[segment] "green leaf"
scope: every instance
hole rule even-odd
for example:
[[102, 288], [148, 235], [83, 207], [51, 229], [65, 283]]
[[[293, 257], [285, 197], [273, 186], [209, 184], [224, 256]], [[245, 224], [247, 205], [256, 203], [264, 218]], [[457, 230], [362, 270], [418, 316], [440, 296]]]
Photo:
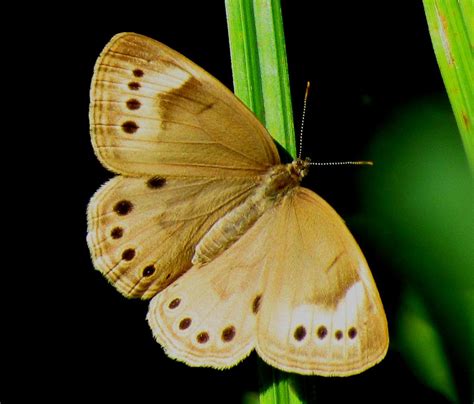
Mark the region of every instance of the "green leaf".
[[424, 7], [433, 46], [437, 60], [461, 136], [472, 173], [474, 174], [474, 66], [473, 54], [474, 32], [474, 2], [470, 0], [423, 0]]

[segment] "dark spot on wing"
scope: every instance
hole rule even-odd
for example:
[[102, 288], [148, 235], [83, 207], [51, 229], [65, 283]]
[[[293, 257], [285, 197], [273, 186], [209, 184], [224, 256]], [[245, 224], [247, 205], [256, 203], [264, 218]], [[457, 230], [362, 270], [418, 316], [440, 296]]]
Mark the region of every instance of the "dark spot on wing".
[[324, 326], [320, 326], [317, 331], [317, 335], [320, 340], [324, 339], [328, 333], [328, 331], [326, 327]]
[[357, 331], [355, 327], [351, 327], [348, 331], [348, 335], [350, 339], [354, 339], [357, 335]]
[[133, 204], [129, 201], [127, 200], [123, 200], [118, 202], [114, 205], [113, 209], [118, 215], [122, 216], [126, 215], [131, 212], [133, 208]]
[[141, 87], [141, 84], [137, 82], [130, 82], [128, 85], [129, 89], [136, 91], [137, 90]]
[[303, 326], [299, 326], [295, 329], [294, 334], [294, 338], [298, 341], [300, 341], [304, 339], [307, 333], [305, 327]]
[[168, 306], [170, 309], [174, 309], [178, 307], [180, 305], [181, 301], [181, 299], [180, 298], [176, 298], [170, 302]]
[[256, 315], [260, 308], [262, 295], [257, 295], [254, 300], [252, 304], [252, 312]]
[[235, 336], [236, 332], [236, 330], [234, 326], [228, 326], [230, 327], [226, 327], [222, 332], [222, 339], [224, 342], [228, 342], [232, 340]]
[[138, 129], [139, 128], [137, 124], [133, 121], [127, 121], [123, 123], [122, 126], [123, 131], [129, 134], [131, 134], [135, 133]]
[[206, 332], [202, 332], [197, 335], [196, 339], [198, 343], [203, 344], [207, 342], [208, 342], [209, 338], [209, 334]]
[[161, 187], [166, 184], [166, 179], [162, 177], [158, 176], [155, 176], [147, 180], [147, 186], [152, 189], [156, 189]]
[[179, 324], [179, 328], [182, 330], [189, 328], [192, 322], [191, 318], [187, 317], [187, 318], [182, 319]]
[[132, 110], [136, 110], [140, 108], [141, 107], [141, 103], [139, 100], [135, 99], [129, 99], [126, 103], [128, 109]]
[[120, 227], [116, 227], [114, 228], [113, 228], [110, 234], [113, 239], [118, 239], [122, 237], [123, 235], [123, 229]]
[[154, 265], [148, 265], [143, 269], [143, 273], [142, 271], [144, 277], [148, 277], [154, 274], [156, 270], [156, 269]]
[[131, 261], [135, 256], [136, 254], [135, 249], [131, 248], [128, 248], [122, 252], [122, 259], [127, 261]]

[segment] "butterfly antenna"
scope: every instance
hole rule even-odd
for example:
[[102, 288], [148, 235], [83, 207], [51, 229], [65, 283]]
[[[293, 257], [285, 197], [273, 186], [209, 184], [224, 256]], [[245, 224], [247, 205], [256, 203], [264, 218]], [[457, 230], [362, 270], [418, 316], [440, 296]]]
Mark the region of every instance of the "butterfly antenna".
[[305, 116], [307, 103], [308, 95], [309, 95], [310, 83], [311, 82], [307, 81], [303, 105], [302, 117], [301, 122], [300, 132], [299, 139], [299, 145], [298, 158], [301, 158], [303, 142], [303, 133]]
[[[298, 158], [301, 158], [302, 153], [303, 139], [303, 135], [305, 116], [310, 87], [310, 83], [308, 80], [307, 82], [303, 104], [301, 124], [300, 130], [299, 141], [299, 145]], [[368, 165], [373, 166], [373, 161], [353, 161], [331, 162], [311, 162], [307, 158], [308, 164], [316, 166], [330, 166], [353, 165]]]
[[368, 165], [373, 166], [374, 163], [371, 161], [344, 161], [342, 162], [312, 162], [308, 163], [311, 165], [320, 166], [330, 166], [349, 165]]

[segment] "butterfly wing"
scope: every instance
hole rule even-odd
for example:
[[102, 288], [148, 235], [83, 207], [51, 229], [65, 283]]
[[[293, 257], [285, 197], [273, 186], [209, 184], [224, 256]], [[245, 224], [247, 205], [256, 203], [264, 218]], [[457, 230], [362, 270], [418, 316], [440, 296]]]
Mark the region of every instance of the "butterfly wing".
[[265, 271], [264, 288], [257, 326], [257, 352], [266, 362], [283, 370], [304, 374], [313, 374], [329, 376], [344, 376], [359, 373], [382, 360], [388, 348], [388, 330], [384, 310], [375, 284], [363, 254], [342, 220], [326, 202], [310, 190], [299, 187], [278, 206], [273, 230], [277, 238], [274, 243], [268, 246], [268, 256], [273, 265]]
[[307, 189], [297, 188], [293, 194], [283, 198], [282, 202], [270, 209], [231, 247], [211, 262], [201, 267], [195, 266], [168, 288], [152, 299], [147, 319], [157, 340], [170, 356], [193, 366], [210, 366], [220, 368], [233, 366], [250, 353], [254, 346], [264, 360], [277, 368], [295, 373], [339, 376], [359, 373], [381, 360], [386, 352], [388, 344], [387, 326], [384, 311], [375, 285], [363, 255], [341, 219], [327, 203]]
[[207, 264], [202, 266], [194, 266], [174, 283], [157, 295], [151, 300], [147, 318], [155, 338], [163, 347], [169, 356], [192, 366], [209, 366], [217, 368], [225, 368], [233, 366], [250, 354], [256, 344], [256, 323], [261, 293], [263, 269], [267, 267], [266, 258], [266, 250], [273, 220], [271, 214], [265, 214], [234, 244]]
[[95, 267], [107, 277], [121, 293], [129, 297], [149, 298], [171, 283], [191, 266], [191, 259], [194, 253], [194, 247], [213, 223], [248, 196], [256, 186], [255, 179], [242, 177], [232, 178], [160, 177], [137, 178], [117, 176], [102, 186], [93, 197], [88, 208], [88, 234], [87, 239]]
[[134, 33], [123, 33], [115, 36], [104, 49], [96, 64], [91, 89], [90, 117], [92, 140], [95, 152], [104, 166], [115, 172], [128, 175], [172, 175], [218, 177], [229, 176], [249, 176], [261, 174], [280, 161], [275, 145], [265, 129], [252, 113], [224, 86], [202, 69], [175, 51], [152, 39]]

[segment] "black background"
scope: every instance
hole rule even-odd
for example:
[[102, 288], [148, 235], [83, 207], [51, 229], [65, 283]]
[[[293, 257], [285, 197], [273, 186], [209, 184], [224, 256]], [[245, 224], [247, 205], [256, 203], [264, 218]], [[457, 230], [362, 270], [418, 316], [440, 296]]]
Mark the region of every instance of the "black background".
[[[145, 402], [168, 402], [170, 396], [179, 401], [241, 402], [243, 392], [259, 389], [256, 354], [228, 371], [191, 368], [167, 358], [152, 336], [145, 319], [148, 303], [124, 299], [93, 267], [85, 241], [87, 202], [97, 188], [111, 176], [96, 159], [91, 146], [88, 125], [88, 94], [94, 63], [103, 47], [114, 34], [124, 31], [137, 32], [155, 38], [188, 57], [232, 89], [232, 80], [224, 4], [220, 1], [201, 2], [149, 3], [131, 2], [125, 7], [111, 3], [99, 10], [96, 5], [84, 3], [64, 9], [40, 10], [51, 14], [40, 20], [32, 35], [34, 52], [41, 67], [40, 94], [48, 93], [47, 100], [38, 99], [44, 118], [34, 123], [47, 138], [40, 142], [41, 165], [31, 171], [27, 181], [35, 185], [38, 172], [46, 174], [39, 205], [29, 203], [29, 213], [47, 206], [33, 232], [41, 246], [35, 256], [42, 264], [33, 266], [34, 276], [30, 282], [38, 295], [16, 292], [26, 303], [26, 308], [13, 315], [27, 329], [14, 339], [22, 342], [6, 350], [9, 360], [4, 362], [6, 372], [0, 398], [2, 403], [19, 402], [19, 397], [30, 394], [46, 402], [80, 400], [84, 402], [112, 401]], [[432, 49], [421, 2], [314, 2], [283, 1], [283, 7], [295, 124], [299, 125], [304, 91], [307, 79], [312, 83], [304, 137], [304, 155], [318, 161], [363, 160], [370, 159], [366, 148], [378, 127], [395, 108], [420, 96], [443, 94], [444, 90]], [[311, 378], [319, 402], [445, 402], [443, 397], [417, 381], [396, 350], [391, 349], [382, 364], [352, 378]], [[314, 168], [305, 184], [320, 194], [346, 219], [358, 213], [358, 179], [367, 168], [351, 167], [339, 168]], [[383, 272], [383, 265], [361, 232], [354, 232], [370, 263], [391, 324], [398, 299], [400, 281]], [[31, 256], [20, 251], [24, 266], [30, 266]]]

